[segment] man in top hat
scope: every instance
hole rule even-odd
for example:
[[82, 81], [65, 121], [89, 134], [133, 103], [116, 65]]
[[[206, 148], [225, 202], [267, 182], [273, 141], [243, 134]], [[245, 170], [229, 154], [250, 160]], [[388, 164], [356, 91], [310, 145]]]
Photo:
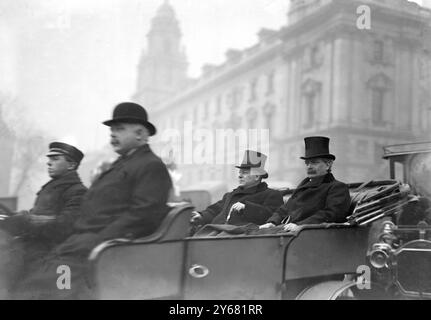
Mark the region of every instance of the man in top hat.
[[268, 173], [264, 170], [267, 156], [258, 152], [247, 150], [245, 153], [243, 162], [238, 166], [239, 172], [238, 179], [239, 183], [239, 187], [223, 196], [222, 200], [210, 206], [202, 212], [194, 212], [192, 216], [192, 224], [198, 225], [213, 224], [227, 224], [240, 226], [251, 223], [260, 225], [266, 221], [277, 208], [283, 204], [283, 198], [280, 192], [269, 188], [262, 180], [268, 178]]
[[310, 137], [305, 139], [305, 156], [301, 157], [305, 162], [307, 178], [301, 182], [287, 203], [282, 206], [268, 219], [267, 223], [261, 226], [261, 230], [285, 223], [284, 231], [297, 231], [299, 225], [329, 223], [340, 223], [345, 222], [350, 205], [350, 196], [348, 186], [341, 182], [337, 181], [331, 173], [333, 164], [336, 157], [329, 152], [329, 143], [330, 139], [325, 137]]
[[[78, 299], [94, 298], [86, 280], [88, 268], [88, 258], [93, 248], [105, 241], [118, 238], [127, 238], [131, 239], [150, 235], [156, 231], [169, 211], [167, 201], [172, 185], [169, 173], [163, 161], [153, 153], [148, 143], [149, 137], [156, 134], [156, 127], [149, 122], [146, 110], [140, 105], [133, 103], [121, 103], [114, 109], [113, 119], [103, 123], [111, 129], [111, 144], [113, 148], [120, 156], [109, 169], [102, 173], [93, 183], [83, 200], [80, 211], [80, 218], [75, 225], [75, 233], [52, 251], [48, 260], [44, 265], [40, 266], [33, 276], [22, 283], [22, 287], [27, 291], [17, 298], [68, 299]], [[71, 290], [58, 290], [56, 284], [58, 275], [56, 271], [59, 265], [66, 265], [70, 268], [71, 280]]]
[[[31, 210], [14, 213], [2, 221], [1, 225], [2, 229], [7, 231], [14, 236], [19, 236], [13, 244], [14, 258], [19, 259], [18, 254], [22, 257], [21, 266], [13, 264], [14, 273], [18, 276], [26, 272], [25, 268], [35, 261], [42, 259], [53, 247], [66, 239], [73, 231], [73, 225], [78, 218], [79, 210], [83, 197], [87, 189], [82, 183], [77, 170], [84, 156], [82, 152], [75, 147], [65, 143], [54, 142], [49, 145], [48, 160], [48, 173], [51, 179], [38, 193], [34, 206]], [[18, 260], [13, 262], [20, 264]]]

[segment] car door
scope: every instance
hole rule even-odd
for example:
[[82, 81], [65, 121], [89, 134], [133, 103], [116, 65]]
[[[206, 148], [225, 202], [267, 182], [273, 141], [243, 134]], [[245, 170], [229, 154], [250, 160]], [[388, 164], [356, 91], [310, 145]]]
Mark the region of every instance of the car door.
[[184, 299], [206, 300], [210, 299], [217, 300], [231, 300], [280, 299], [284, 249], [285, 243], [282, 237], [273, 236], [257, 237], [246, 237], [220, 238], [189, 239], [188, 243], [184, 285]]

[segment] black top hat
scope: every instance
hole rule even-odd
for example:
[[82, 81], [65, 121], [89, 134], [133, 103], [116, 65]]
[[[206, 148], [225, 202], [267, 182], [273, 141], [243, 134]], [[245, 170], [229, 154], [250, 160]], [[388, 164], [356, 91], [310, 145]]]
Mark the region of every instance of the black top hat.
[[54, 142], [49, 145], [49, 151], [46, 156], [49, 157], [53, 156], [62, 155], [67, 156], [78, 163], [79, 164], [82, 160], [84, 156], [84, 155], [80, 150], [73, 146], [65, 143], [58, 142]]
[[146, 110], [141, 106], [135, 103], [127, 102], [126, 103], [122, 103], [116, 106], [113, 113], [113, 119], [102, 123], [108, 126], [111, 126], [116, 123], [134, 123], [143, 124], [149, 131], [150, 136], [154, 136], [157, 131], [154, 125], [148, 121], [148, 116]]
[[259, 152], [255, 151], [246, 150], [244, 154], [244, 157], [242, 162], [241, 165], [235, 167], [241, 169], [251, 169], [251, 170], [250, 174], [264, 176], [268, 174], [266, 170], [264, 169], [266, 164], [267, 156]]
[[305, 141], [305, 156], [300, 159], [306, 160], [316, 158], [325, 158], [335, 160], [336, 158], [334, 155], [330, 154], [329, 149], [329, 145], [330, 139], [326, 137], [309, 137], [304, 139]]

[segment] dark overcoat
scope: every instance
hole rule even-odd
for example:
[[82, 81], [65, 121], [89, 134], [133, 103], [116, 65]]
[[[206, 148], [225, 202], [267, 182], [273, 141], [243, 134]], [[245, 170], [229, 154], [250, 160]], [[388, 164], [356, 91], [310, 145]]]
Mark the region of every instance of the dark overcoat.
[[[131, 154], [120, 158], [93, 183], [83, 200], [80, 212], [80, 217], [75, 226], [75, 233], [65, 241], [54, 249], [48, 257], [41, 265], [35, 266], [35, 271], [31, 276], [23, 280], [15, 293], [14, 298], [21, 299], [71, 299], [84, 298], [88, 285], [86, 278], [89, 264], [88, 259], [89, 254], [94, 247], [105, 240], [120, 238], [132, 238], [146, 236], [155, 232], [168, 212], [167, 202], [172, 185], [169, 173], [164, 163], [151, 150], [149, 146], [145, 145], [136, 150]], [[59, 265], [68, 265], [71, 270], [72, 289], [60, 291], [56, 286], [56, 270]]]
[[130, 155], [121, 158], [117, 161], [94, 182], [84, 198], [81, 208], [80, 218], [75, 225], [77, 233], [97, 233], [101, 241], [122, 237], [138, 237], [152, 234], [158, 227], [168, 212], [167, 202], [172, 186], [171, 178], [165, 165], [152, 151], [149, 146], [145, 144]]
[[351, 200], [348, 186], [345, 184], [336, 180], [332, 174], [329, 174], [312, 180], [306, 179], [301, 183], [288, 201], [275, 212], [267, 222], [277, 225], [281, 224], [284, 219], [290, 218], [289, 222], [299, 225], [329, 223], [340, 223], [345, 222], [349, 211]]
[[51, 180], [41, 188], [37, 195], [34, 206], [29, 213], [35, 215], [42, 215], [55, 217], [54, 221], [41, 225], [34, 225], [27, 219], [25, 215], [19, 215], [13, 216], [6, 220], [6, 227], [12, 234], [21, 236], [23, 240], [27, 240], [35, 245], [37, 243], [49, 246], [55, 245], [65, 240], [73, 231], [74, 224], [77, 220], [81, 203], [87, 189], [82, 183], [76, 171], [72, 171], [62, 176]]
[[32, 224], [26, 215], [16, 215], [9, 218], [2, 224], [2, 228], [6, 230], [12, 235], [18, 237], [9, 243], [12, 258], [8, 264], [8, 274], [11, 286], [13, 286], [16, 278], [21, 277], [28, 272], [29, 267], [43, 258], [57, 245], [69, 237], [72, 233], [74, 229], [74, 224], [78, 218], [80, 205], [87, 189], [82, 183], [76, 171], [72, 171], [62, 176], [52, 180], [45, 184], [38, 193], [34, 206], [30, 211], [31, 214], [49, 216], [55, 217], [55, 219], [45, 224], [39, 225]]
[[45, 225], [31, 227], [30, 237], [34, 236], [42, 240], [51, 241], [54, 245], [65, 240], [73, 231], [73, 227], [79, 216], [79, 211], [83, 197], [88, 190], [83, 184], [76, 171], [73, 171], [61, 177], [52, 180], [42, 187], [37, 196], [34, 206], [30, 211], [31, 214], [37, 215], [56, 216], [55, 220]]
[[[229, 193], [226, 193], [220, 201], [210, 206], [202, 212], [203, 220], [204, 224], [220, 224], [243, 225], [251, 223], [258, 224], [263, 224], [279, 206], [283, 204], [283, 198], [281, 192], [268, 188], [267, 183], [261, 183], [257, 185], [246, 189], [240, 187]], [[228, 222], [227, 220], [231, 207], [238, 202], [245, 204], [245, 209], [240, 212], [233, 211]]]

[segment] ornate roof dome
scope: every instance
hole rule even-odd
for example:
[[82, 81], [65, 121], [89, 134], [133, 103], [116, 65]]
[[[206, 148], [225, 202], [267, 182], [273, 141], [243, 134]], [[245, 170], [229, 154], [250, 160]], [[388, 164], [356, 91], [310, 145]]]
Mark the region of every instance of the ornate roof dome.
[[172, 6], [170, 5], [169, 0], [165, 0], [164, 2], [159, 8], [157, 12], [156, 17], [168, 19], [175, 19], [175, 12]]
[[149, 33], [160, 33], [158, 32], [168, 33], [168, 32], [173, 34], [180, 35], [181, 33], [179, 27], [179, 25], [174, 8], [170, 4], [168, 0], [165, 0], [163, 4], [159, 7], [155, 16], [152, 20], [152, 27]]

